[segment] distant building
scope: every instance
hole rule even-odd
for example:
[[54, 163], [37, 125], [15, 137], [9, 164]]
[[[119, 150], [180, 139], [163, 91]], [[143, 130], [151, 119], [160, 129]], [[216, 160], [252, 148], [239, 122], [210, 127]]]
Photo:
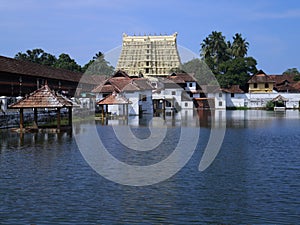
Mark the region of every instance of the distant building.
[[165, 76], [171, 74], [171, 70], [180, 67], [180, 59], [177, 48], [177, 32], [172, 35], [162, 35], [154, 36], [150, 35], [138, 36], [128, 36], [127, 34], [123, 34], [122, 51], [117, 64], [116, 70], [121, 70], [125, 72], [131, 76], [137, 76], [141, 75], [148, 76]]
[[249, 86], [249, 93], [272, 93], [273, 91], [275, 81], [270, 76], [265, 74], [262, 70], [259, 70], [257, 73], [252, 76], [248, 82]]
[[[104, 113], [109, 113], [113, 115], [139, 115], [143, 113], [153, 114], [152, 93], [153, 88], [151, 84], [148, 79], [142, 78], [133, 78], [128, 76], [125, 72], [121, 71], [117, 71], [113, 76], [107, 79], [102, 83], [91, 91], [96, 95], [96, 99], [98, 105], [102, 105], [101, 111], [107, 111]], [[127, 105], [126, 108], [123, 106]]]
[[0, 96], [5, 96], [12, 97], [23, 96], [27, 95], [36, 90], [47, 83], [49, 87], [53, 90], [64, 94], [70, 96], [74, 96], [76, 89], [78, 86], [79, 82], [81, 82], [81, 87], [86, 85], [90, 88], [94, 86], [94, 81], [88, 77], [83, 80], [81, 80], [83, 74], [66, 70], [43, 65], [27, 61], [23, 61], [11, 58], [0, 56]]

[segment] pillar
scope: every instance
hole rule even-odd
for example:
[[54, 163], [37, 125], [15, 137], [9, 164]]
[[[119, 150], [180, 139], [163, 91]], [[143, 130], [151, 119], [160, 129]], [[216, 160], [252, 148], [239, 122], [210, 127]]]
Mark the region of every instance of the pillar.
[[102, 105], [102, 119], [104, 119], [104, 105]]
[[34, 128], [38, 128], [38, 124], [37, 113], [37, 108], [32, 109], [34, 110], [34, 117], [33, 126]]
[[68, 107], [68, 122], [69, 126], [72, 126], [72, 107]]
[[57, 129], [60, 130], [61, 126], [61, 115], [60, 108], [57, 108]]
[[23, 108], [20, 108], [20, 129], [21, 133], [24, 127], [24, 121]]

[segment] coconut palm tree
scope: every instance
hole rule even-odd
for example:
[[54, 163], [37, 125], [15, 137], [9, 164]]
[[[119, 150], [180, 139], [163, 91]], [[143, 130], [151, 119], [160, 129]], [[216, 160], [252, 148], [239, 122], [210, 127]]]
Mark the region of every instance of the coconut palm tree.
[[233, 38], [233, 41], [231, 49], [232, 49], [232, 53], [233, 57], [237, 58], [240, 57], [245, 57], [247, 54], [248, 49], [249, 45], [249, 43], [245, 40], [247, 39], [243, 39], [241, 34], [238, 33], [237, 32]]
[[206, 37], [201, 44], [201, 49], [200, 56], [205, 59], [206, 58], [210, 57], [211, 55], [211, 45], [210, 41], [212, 41], [207, 37]]

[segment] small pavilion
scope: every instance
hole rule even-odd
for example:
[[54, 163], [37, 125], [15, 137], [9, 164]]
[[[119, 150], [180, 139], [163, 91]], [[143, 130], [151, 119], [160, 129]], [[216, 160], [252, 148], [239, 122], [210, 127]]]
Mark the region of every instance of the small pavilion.
[[38, 129], [38, 113], [37, 108], [43, 108], [56, 109], [57, 119], [57, 130], [60, 131], [61, 127], [61, 108], [68, 108], [68, 125], [71, 126], [72, 124], [72, 107], [75, 105], [72, 101], [61, 95], [56, 93], [50, 89], [47, 84], [33, 92], [29, 94], [29, 95], [10, 105], [9, 108], [14, 109], [20, 109], [20, 132], [22, 132], [24, 128], [24, 109], [33, 109], [34, 117], [33, 125], [32, 129]]
[[274, 107], [274, 111], [284, 111], [286, 107], [286, 102], [289, 100], [281, 95], [278, 95], [278, 96], [272, 99], [272, 103], [273, 101], [275, 105]]
[[123, 109], [123, 116], [127, 116], [128, 114], [128, 104], [131, 104], [131, 102], [126, 98], [120, 95], [115, 92], [113, 92], [113, 93], [107, 96], [101, 100], [97, 102], [97, 106], [98, 105], [102, 106], [102, 118], [104, 118], [105, 114], [109, 113], [108, 112], [108, 105], [122, 105]]

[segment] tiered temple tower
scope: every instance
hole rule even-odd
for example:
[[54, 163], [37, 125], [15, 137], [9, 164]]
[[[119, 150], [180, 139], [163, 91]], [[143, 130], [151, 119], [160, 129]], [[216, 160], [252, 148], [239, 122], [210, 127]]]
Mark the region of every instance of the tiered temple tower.
[[123, 34], [122, 51], [118, 61], [116, 69], [125, 71], [130, 76], [142, 74], [145, 76], [159, 76], [170, 75], [171, 70], [180, 67], [180, 59], [177, 48], [177, 33], [173, 33], [175, 34], [168, 36], [169, 35], [150, 36], [152, 35], [136, 36], [128, 36], [127, 34]]

